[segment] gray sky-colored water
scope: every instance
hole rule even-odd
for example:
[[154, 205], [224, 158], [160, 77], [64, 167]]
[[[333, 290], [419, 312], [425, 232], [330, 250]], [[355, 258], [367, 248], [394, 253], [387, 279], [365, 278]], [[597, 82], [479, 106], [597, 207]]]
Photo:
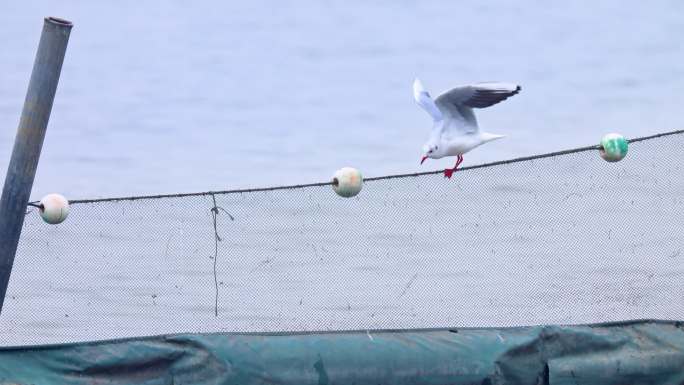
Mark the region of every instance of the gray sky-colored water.
[[75, 22], [32, 197], [59, 191], [73, 198], [201, 191], [324, 181], [339, 167], [352, 165], [368, 176], [436, 169], [452, 164], [452, 159], [418, 165], [420, 150], [431, 125], [429, 117], [412, 102], [411, 81], [418, 75], [433, 94], [462, 83], [495, 80], [518, 82], [524, 88], [519, 95], [489, 109], [477, 111], [482, 129], [509, 136], [466, 154], [466, 165], [598, 143], [602, 133], [617, 131], [629, 136], [640, 136], [683, 127], [681, 111], [684, 82], [684, 3], [677, 1], [636, 2], [613, 1], [591, 2], [494, 1], [358, 2], [328, 1], [170, 2], [4, 1], [0, 7], [0, 156], [0, 176], [4, 177], [44, 16], [59, 16]]

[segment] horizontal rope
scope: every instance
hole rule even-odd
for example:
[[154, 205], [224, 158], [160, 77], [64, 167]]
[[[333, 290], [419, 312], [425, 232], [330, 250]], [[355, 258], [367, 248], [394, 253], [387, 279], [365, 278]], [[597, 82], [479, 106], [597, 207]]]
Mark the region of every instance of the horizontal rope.
[[[274, 191], [279, 190], [299, 189], [313, 187], [328, 186], [332, 185], [332, 181], [306, 184], [289, 185], [258, 188], [239, 189], [190, 193], [151, 195], [120, 197], [92, 199], [81, 199], [68, 201], [71, 204], [83, 204], [104, 202], [127, 201], [154, 199], [191, 197], [245, 193]], [[554, 152], [487, 163], [460, 168], [457, 172], [461, 172], [472, 170], [522, 162], [559, 156], [590, 151], [595, 151], [600, 149], [599, 145], [589, 146]], [[364, 178], [364, 182], [370, 182], [390, 179], [414, 177], [439, 174], [444, 171], [441, 170], [423, 172], [391, 175], [376, 177]], [[627, 142], [632, 143], [645, 141], [666, 136], [684, 134], [684, 129], [631, 139]]]

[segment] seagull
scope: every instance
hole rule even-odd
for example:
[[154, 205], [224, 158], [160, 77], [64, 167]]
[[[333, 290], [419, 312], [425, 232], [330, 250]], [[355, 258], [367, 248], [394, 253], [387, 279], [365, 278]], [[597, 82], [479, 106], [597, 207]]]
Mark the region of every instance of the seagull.
[[485, 143], [504, 137], [504, 135], [493, 134], [480, 131], [472, 108], [485, 108], [500, 102], [518, 93], [521, 89], [519, 85], [507, 83], [488, 82], [457, 87], [445, 92], [433, 100], [430, 95], [424, 88], [420, 80], [416, 78], [413, 84], [413, 92], [416, 102], [433, 118], [433, 127], [429, 139], [423, 146], [423, 155], [420, 163], [422, 164], [427, 158], [438, 159], [448, 156], [457, 156], [457, 161], [453, 169], [444, 169], [444, 176], [449, 179], [463, 160], [463, 154]]

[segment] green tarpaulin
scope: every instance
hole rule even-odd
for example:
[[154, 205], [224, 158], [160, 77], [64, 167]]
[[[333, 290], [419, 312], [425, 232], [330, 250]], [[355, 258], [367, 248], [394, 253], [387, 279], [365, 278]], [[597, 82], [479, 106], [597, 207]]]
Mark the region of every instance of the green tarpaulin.
[[640, 321], [603, 325], [523, 327], [519, 328], [341, 332], [300, 334], [183, 334], [87, 343], [0, 349], [0, 384], [283, 384], [294, 385], [357, 384], [390, 385], [421, 384], [684, 384], [684, 326], [677, 322]]

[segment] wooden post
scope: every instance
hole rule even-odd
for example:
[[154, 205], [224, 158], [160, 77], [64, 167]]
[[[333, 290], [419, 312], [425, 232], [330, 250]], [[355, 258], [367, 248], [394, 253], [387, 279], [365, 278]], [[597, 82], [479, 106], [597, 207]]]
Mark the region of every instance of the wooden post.
[[49, 17], [45, 20], [14, 145], [0, 201], [0, 313], [3, 305], [32, 187], [61, 70], [72, 25], [69, 21]]

